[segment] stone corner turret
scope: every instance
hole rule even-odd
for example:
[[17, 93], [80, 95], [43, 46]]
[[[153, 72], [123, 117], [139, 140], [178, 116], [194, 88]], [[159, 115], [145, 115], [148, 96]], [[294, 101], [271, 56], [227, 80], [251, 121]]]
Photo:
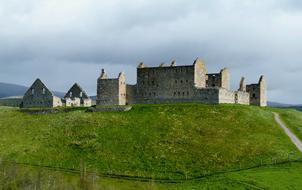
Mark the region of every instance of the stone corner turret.
[[173, 67], [177, 66], [176, 61], [174, 60], [172, 61], [170, 66]]
[[146, 65], [142, 62], [140, 62], [137, 68], [146, 68], [148, 66]]
[[100, 79], [108, 79], [108, 76], [105, 70], [103, 69], [101, 70], [101, 74], [99, 78]]

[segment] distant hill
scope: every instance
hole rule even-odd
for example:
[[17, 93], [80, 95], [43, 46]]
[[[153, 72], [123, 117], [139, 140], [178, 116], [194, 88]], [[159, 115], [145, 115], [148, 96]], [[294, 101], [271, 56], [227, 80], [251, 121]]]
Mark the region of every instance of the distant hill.
[[[20, 85], [15, 84], [3, 83], [0, 82], [0, 98], [10, 97], [15, 96], [23, 96], [26, 91], [28, 88], [28, 87]], [[65, 93], [63, 92], [59, 92], [55, 91], [53, 92], [56, 96], [60, 97], [64, 97]]]
[[268, 106], [273, 107], [291, 107], [295, 105], [289, 104], [281, 103], [277, 102], [274, 102], [268, 101]]
[[13, 84], [4, 83], [0, 83], [0, 98], [14, 96], [21, 96], [25, 93], [28, 88], [24, 86]]
[[278, 108], [289, 108], [294, 109], [300, 111], [302, 111], [302, 105], [296, 104], [298, 105], [288, 104], [281, 103], [275, 102], [268, 102], [268, 106]]

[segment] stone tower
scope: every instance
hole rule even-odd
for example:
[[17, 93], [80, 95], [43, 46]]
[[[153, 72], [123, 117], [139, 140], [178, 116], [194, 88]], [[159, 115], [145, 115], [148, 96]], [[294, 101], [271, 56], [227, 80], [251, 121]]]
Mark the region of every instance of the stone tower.
[[195, 87], [200, 88], [205, 88], [206, 86], [206, 80], [207, 70], [205, 64], [201, 59], [197, 58], [194, 62], [193, 64], [194, 68], [194, 83]]
[[259, 80], [260, 92], [260, 106], [267, 106], [267, 87], [265, 77], [262, 75]]
[[126, 78], [124, 73], [123, 72], [119, 73], [119, 74], [118, 78], [108, 78], [108, 76], [104, 70], [103, 68], [100, 76], [97, 81], [97, 105], [125, 105], [126, 103]]
[[239, 90], [238, 91], [246, 92], [246, 84], [245, 79], [243, 76], [240, 81]]
[[221, 87], [226, 89], [229, 90], [230, 90], [230, 74], [228, 69], [226, 68], [225, 68], [220, 71], [221, 81]]
[[247, 93], [248, 92], [250, 95], [250, 104], [252, 105], [261, 106], [263, 107], [267, 106], [267, 89], [266, 82], [264, 76], [261, 76], [258, 83], [256, 84], [251, 84], [246, 86]]

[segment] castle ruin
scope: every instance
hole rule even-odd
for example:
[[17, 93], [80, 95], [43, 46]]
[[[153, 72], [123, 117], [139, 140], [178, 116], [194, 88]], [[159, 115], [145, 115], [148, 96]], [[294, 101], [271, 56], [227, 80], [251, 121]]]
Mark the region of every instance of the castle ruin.
[[176, 103], [181, 102], [196, 102], [216, 104], [226, 103], [233, 104], [238, 104], [262, 106], [267, 106], [266, 89], [266, 83], [264, 77], [262, 76], [257, 84], [246, 85], [244, 77], [240, 82], [240, 85], [238, 91], [232, 91], [230, 88], [230, 74], [228, 69], [224, 68], [218, 73], [208, 73], [205, 63], [200, 59], [196, 59], [192, 65], [177, 66], [175, 61], [172, 61], [171, 65], [166, 65], [162, 64], [158, 67], [147, 67], [144, 63], [140, 63], [137, 68], [137, 83], [133, 85], [126, 84], [126, 78], [124, 73], [120, 73], [117, 78], [109, 78], [103, 68], [100, 76], [97, 81], [97, 105], [117, 105], [140, 104]]
[[45, 84], [39, 79], [36, 79], [29, 89], [26, 92], [23, 97], [20, 107], [25, 108], [44, 108], [63, 107], [61, 106], [70, 107], [90, 107], [92, 104], [92, 100], [80, 86], [79, 84], [75, 83], [69, 90], [64, 97], [65, 98], [62, 98], [55, 96], [53, 92], [47, 88]]

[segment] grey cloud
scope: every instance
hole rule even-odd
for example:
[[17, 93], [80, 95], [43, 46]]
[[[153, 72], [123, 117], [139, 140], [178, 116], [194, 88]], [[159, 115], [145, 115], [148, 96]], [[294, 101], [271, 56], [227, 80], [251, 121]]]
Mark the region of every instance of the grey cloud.
[[299, 23], [302, 17], [300, 9], [301, 5], [300, 1], [272, 0], [257, 1], [251, 0], [216, 0], [210, 1], [188, 0], [169, 0], [165, 1], [155, 0], [131, 0], [127, 1], [119, 0], [106, 1], [88, 0], [47, 0], [43, 1], [29, 0], [25, 2], [6, 0], [0, 0], [0, 62], [2, 69], [0, 73], [0, 80], [19, 83], [23, 82], [30, 83], [33, 77], [39, 75], [47, 80], [52, 87], [57, 90], [62, 90], [79, 77], [85, 84], [91, 93], [95, 92], [95, 80], [101, 67], [105, 67], [114, 74], [124, 69], [131, 84], [135, 82], [135, 69], [138, 62], [143, 61], [150, 65], [157, 65], [162, 62], [169, 62], [173, 59], [177, 60], [178, 64], [192, 64], [196, 56], [205, 59], [210, 72], [216, 72], [223, 67], [229, 67], [232, 73], [232, 88], [237, 88], [239, 80], [242, 75], [247, 76], [249, 82], [256, 82], [261, 74], [267, 75], [270, 90], [269, 95], [271, 100], [277, 101], [302, 103], [298, 96], [302, 89], [297, 89], [294, 83], [302, 79], [299, 73], [301, 69], [302, 27]]

